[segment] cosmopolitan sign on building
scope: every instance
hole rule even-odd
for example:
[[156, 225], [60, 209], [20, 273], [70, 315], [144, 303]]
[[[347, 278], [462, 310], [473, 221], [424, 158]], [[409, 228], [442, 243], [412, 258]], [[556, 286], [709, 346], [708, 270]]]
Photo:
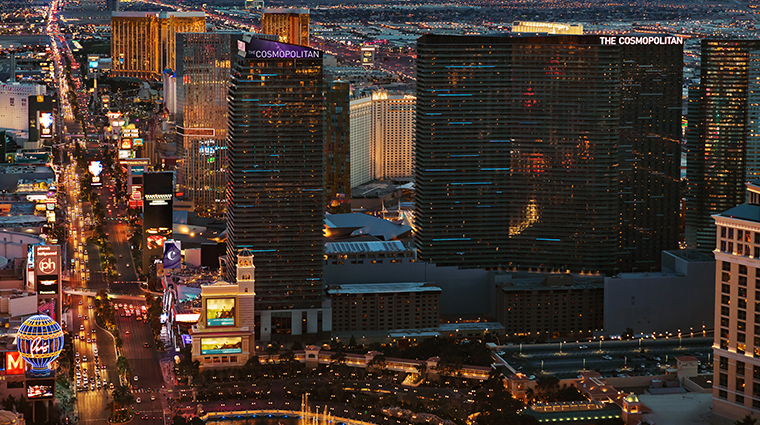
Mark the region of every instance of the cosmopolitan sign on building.
[[238, 41], [238, 47], [240, 51], [245, 53], [245, 58], [266, 59], [301, 59], [322, 58], [323, 51], [316, 50], [306, 47], [295, 45], [253, 38], [250, 42]]
[[603, 36], [599, 37], [601, 45], [677, 45], [684, 45], [684, 38], [673, 36], [609, 36], [611, 37]]

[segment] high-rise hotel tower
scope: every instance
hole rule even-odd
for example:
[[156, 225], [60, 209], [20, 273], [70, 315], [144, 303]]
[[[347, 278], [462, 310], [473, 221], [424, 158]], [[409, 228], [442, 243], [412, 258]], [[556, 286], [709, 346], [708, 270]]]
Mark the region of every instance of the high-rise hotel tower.
[[745, 183], [760, 178], [760, 40], [701, 40], [701, 71], [700, 86], [690, 89], [689, 97], [687, 152], [686, 241], [689, 245], [705, 252], [714, 250], [715, 223], [711, 215], [725, 211], [744, 202]]
[[682, 39], [666, 35], [599, 36], [595, 35], [519, 36], [457, 36], [423, 35], [418, 41], [415, 173], [417, 246], [420, 258], [441, 265], [484, 268], [527, 267], [579, 271], [647, 270], [659, 267], [660, 251], [678, 247], [679, 170], [682, 61]]
[[229, 99], [229, 122], [227, 182], [227, 264], [229, 277], [235, 275], [234, 267], [238, 253], [245, 248], [256, 257], [257, 289], [256, 310], [260, 320], [261, 339], [268, 340], [272, 334], [278, 334], [277, 341], [286, 341], [285, 335], [314, 334], [329, 327], [330, 319], [323, 317], [322, 304], [323, 232], [325, 208], [323, 188], [325, 176], [324, 153], [324, 83], [321, 51], [289, 44], [251, 38], [242, 40], [233, 65]]

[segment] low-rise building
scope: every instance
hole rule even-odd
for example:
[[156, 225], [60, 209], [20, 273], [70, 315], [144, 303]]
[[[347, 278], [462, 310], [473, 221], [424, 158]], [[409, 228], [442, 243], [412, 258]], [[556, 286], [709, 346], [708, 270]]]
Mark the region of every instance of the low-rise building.
[[602, 277], [577, 277], [567, 274], [550, 274], [545, 276], [509, 277], [497, 286], [496, 297], [496, 316], [498, 321], [504, 325], [507, 336], [525, 336], [542, 339], [556, 338], [562, 336], [583, 337], [592, 336], [593, 332], [603, 329], [603, 319], [604, 285]]

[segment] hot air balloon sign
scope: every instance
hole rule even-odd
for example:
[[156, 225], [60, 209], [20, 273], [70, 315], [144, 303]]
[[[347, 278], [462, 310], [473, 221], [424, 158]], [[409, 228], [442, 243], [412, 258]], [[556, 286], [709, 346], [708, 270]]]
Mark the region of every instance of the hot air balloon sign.
[[36, 315], [27, 319], [19, 328], [17, 335], [17, 347], [21, 356], [31, 367], [31, 373], [37, 375], [46, 375], [50, 373], [50, 363], [54, 361], [60, 354], [62, 350], [64, 342], [63, 332], [61, 326], [50, 317], [46, 315]]

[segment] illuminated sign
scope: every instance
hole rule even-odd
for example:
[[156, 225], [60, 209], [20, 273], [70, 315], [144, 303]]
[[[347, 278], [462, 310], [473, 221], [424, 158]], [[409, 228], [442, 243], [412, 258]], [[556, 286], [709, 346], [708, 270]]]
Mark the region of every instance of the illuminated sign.
[[120, 148], [123, 149], [131, 149], [132, 147], [132, 139], [130, 139], [124, 138], [126, 139], [122, 139], [121, 142]]
[[35, 380], [27, 382], [27, 399], [40, 399], [53, 398], [55, 383], [55, 379], [47, 379], [45, 380]]
[[192, 337], [191, 335], [183, 334], [181, 335], [183, 343], [186, 345], [191, 345], [192, 343]]
[[663, 45], [684, 44], [684, 39], [680, 37], [670, 36], [599, 36], [602, 45], [648, 45], [652, 44], [659, 45]]
[[62, 350], [64, 341], [63, 332], [61, 326], [50, 317], [46, 315], [36, 315], [30, 317], [22, 323], [18, 330], [16, 339], [18, 350], [24, 360], [31, 365], [31, 373], [40, 375], [50, 373], [49, 364], [59, 356]]
[[38, 111], [38, 120], [39, 138], [53, 138], [53, 128], [54, 120], [52, 112], [48, 112]]
[[20, 353], [16, 351], [17, 352], [6, 352], [6, 375], [23, 375], [25, 371], [25, 363]]
[[119, 150], [118, 153], [118, 158], [121, 159], [127, 159], [131, 158], [131, 150]]
[[235, 326], [235, 310], [236, 298], [216, 298], [214, 299], [207, 299], [205, 309], [207, 326]]
[[155, 250], [163, 247], [164, 243], [167, 239], [167, 237], [163, 235], [149, 235], [146, 239], [147, 250]]
[[37, 289], [38, 294], [43, 295], [53, 295], [59, 293], [59, 284], [57, 275], [45, 276], [41, 275], [37, 275], [36, 283]]
[[181, 242], [177, 240], [167, 240], [164, 244], [164, 258], [163, 263], [164, 269], [177, 269], [181, 268]]
[[212, 354], [231, 354], [242, 353], [242, 337], [219, 337], [215, 338], [201, 338], [201, 355]]
[[143, 139], [141, 138], [136, 138], [132, 140], [133, 146], [143, 146]]
[[194, 324], [198, 322], [200, 315], [199, 313], [180, 313], [175, 315], [175, 321], [177, 322], [186, 323], [190, 323]]
[[89, 172], [94, 176], [96, 177], [100, 175], [103, 169], [103, 167], [101, 161], [90, 161], [88, 168]]
[[95, 69], [99, 67], [99, 62], [97, 61], [90, 61], [89, 63], [89, 67]]
[[238, 46], [239, 50], [244, 51], [246, 58], [266, 59], [299, 59], [322, 58], [322, 52], [317, 50], [306, 47], [253, 38], [247, 43], [238, 39]]
[[35, 271], [40, 275], [48, 275], [59, 274], [60, 270], [60, 246], [55, 245], [51, 246], [45, 245], [39, 245], [34, 247], [34, 263]]

